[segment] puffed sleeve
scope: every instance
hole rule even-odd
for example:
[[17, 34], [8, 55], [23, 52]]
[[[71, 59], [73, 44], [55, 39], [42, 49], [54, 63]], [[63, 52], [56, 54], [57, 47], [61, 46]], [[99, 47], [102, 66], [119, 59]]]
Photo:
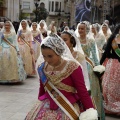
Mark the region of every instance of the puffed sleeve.
[[84, 79], [83, 75], [82, 70], [79, 66], [76, 70], [75, 69], [71, 75], [71, 77], [73, 81], [74, 86], [76, 89], [79, 97], [85, 109], [94, 108], [92, 101], [89, 95], [85, 86]]

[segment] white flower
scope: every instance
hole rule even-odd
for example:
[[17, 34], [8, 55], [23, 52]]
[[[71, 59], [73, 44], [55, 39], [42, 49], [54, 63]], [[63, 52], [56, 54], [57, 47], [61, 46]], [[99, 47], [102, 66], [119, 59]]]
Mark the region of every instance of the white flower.
[[93, 69], [94, 73], [95, 72], [103, 73], [105, 71], [105, 67], [102, 65], [97, 65], [99, 66], [95, 66]]
[[86, 110], [86, 111], [81, 113], [79, 119], [80, 120], [98, 120], [98, 115], [97, 110], [93, 109], [94, 108], [90, 108]]

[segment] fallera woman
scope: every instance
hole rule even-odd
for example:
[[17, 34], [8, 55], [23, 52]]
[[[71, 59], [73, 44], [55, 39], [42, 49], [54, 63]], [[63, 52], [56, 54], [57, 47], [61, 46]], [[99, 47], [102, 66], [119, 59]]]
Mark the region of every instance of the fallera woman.
[[34, 75], [36, 74], [35, 69], [35, 61], [34, 54], [32, 46], [32, 40], [33, 40], [31, 31], [30, 30], [29, 26], [26, 20], [22, 20], [19, 27], [17, 35], [18, 42], [20, 51], [20, 53], [22, 57], [24, 64], [25, 70], [27, 75]]
[[102, 78], [102, 86], [103, 90], [104, 104], [105, 112], [109, 114], [113, 114], [118, 115], [120, 116], [120, 85], [119, 87], [120, 83], [120, 23], [116, 28], [115, 30], [108, 40], [106, 48], [104, 53], [101, 59], [100, 63], [104, 65], [106, 67], [105, 72]]
[[3, 27], [2, 31], [2, 35], [0, 39], [0, 83], [8, 83], [21, 82], [26, 79], [26, 73], [24, 69], [23, 62], [20, 56], [20, 54], [17, 41], [17, 37], [13, 26], [11, 22], [10, 21], [6, 21]]
[[67, 45], [69, 48], [71, 52], [71, 53], [76, 60], [80, 63], [83, 69], [83, 73], [86, 87], [89, 92], [90, 88], [90, 84], [88, 74], [87, 65], [84, 53], [81, 47], [81, 45], [78, 38], [77, 37], [74, 32], [75, 31], [69, 30], [68, 31], [64, 31], [61, 33], [61, 37]]
[[[38, 72], [40, 80], [40, 88], [38, 98], [39, 99], [35, 106], [33, 108], [28, 114], [26, 118], [26, 120], [48, 120], [46, 119], [53, 120], [79, 120], [77, 119], [84, 120], [82, 119], [89, 120], [97, 120], [97, 112], [94, 108], [90, 97], [88, 93], [84, 83], [84, 79], [80, 65], [72, 56], [69, 50], [69, 49], [65, 43], [61, 38], [56, 35], [51, 34], [53, 35], [48, 37], [44, 39], [41, 45], [41, 49], [42, 53], [40, 57], [37, 62], [37, 63], [41, 65], [38, 67]], [[40, 61], [42, 56], [44, 58], [42, 64]], [[81, 105], [82, 103], [82, 107], [80, 107]]]
[[93, 101], [95, 101], [96, 108], [98, 112], [98, 117], [99, 115], [100, 120], [105, 120], [105, 117], [103, 105], [102, 95], [100, 89], [99, 80], [97, 76], [96, 75], [93, 70], [94, 66], [98, 66], [99, 64], [99, 56], [97, 46], [95, 42], [94, 38], [90, 32], [89, 24], [86, 22], [83, 22], [79, 23], [77, 27], [76, 34], [77, 34], [81, 44], [82, 48], [87, 59], [87, 66], [89, 77], [90, 82], [91, 94]]
[[32, 46], [34, 53], [34, 57], [36, 62], [38, 58], [40, 53], [40, 45], [42, 41], [43, 38], [41, 33], [38, 29], [38, 24], [35, 22], [33, 22], [31, 26], [31, 32], [33, 37]]

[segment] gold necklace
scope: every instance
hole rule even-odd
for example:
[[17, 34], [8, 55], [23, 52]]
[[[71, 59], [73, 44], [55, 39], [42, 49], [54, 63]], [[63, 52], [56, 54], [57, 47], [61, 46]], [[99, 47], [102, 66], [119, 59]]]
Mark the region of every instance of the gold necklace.
[[56, 66], [51, 66], [50, 64], [50, 66], [52, 69], [53, 72], [54, 70], [60, 68], [64, 61], [61, 57], [60, 64]]
[[37, 30], [32, 30], [32, 33], [37, 33]]
[[80, 42], [83, 43], [87, 42], [86, 41], [86, 37], [83, 39], [80, 38]]
[[23, 29], [22, 32], [25, 33], [27, 31]]

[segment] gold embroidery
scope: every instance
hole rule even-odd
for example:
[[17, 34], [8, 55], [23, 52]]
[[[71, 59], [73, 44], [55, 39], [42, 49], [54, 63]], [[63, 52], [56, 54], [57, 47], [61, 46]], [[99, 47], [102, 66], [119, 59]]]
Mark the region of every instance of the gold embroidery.
[[53, 75], [46, 73], [47, 78], [55, 85], [60, 82], [64, 79], [68, 77], [74, 70], [78, 68], [79, 65], [76, 63], [72, 61], [69, 61], [67, 65], [65, 66], [64, 70], [59, 73], [61, 74], [51, 74]]
[[55, 87], [61, 90], [63, 90], [69, 92], [76, 93], [76, 89], [73, 87], [65, 84], [61, 82], [60, 83], [55, 85]]

